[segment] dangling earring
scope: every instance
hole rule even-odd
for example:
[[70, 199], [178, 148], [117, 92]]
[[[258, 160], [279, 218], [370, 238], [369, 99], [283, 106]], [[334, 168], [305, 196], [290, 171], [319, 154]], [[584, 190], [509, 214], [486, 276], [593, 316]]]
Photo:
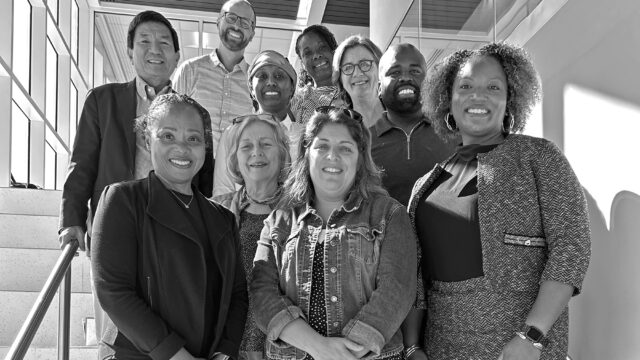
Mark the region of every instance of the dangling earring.
[[455, 119], [453, 119], [450, 112], [445, 115], [445, 122], [448, 129], [452, 132], [454, 132], [458, 130], [457, 125], [455, 121]]
[[[514, 125], [514, 119], [513, 115], [509, 112], [507, 112], [503, 121], [502, 126], [502, 132], [505, 134], [509, 134], [511, 131]], [[508, 126], [505, 126], [505, 123], [508, 123]]]

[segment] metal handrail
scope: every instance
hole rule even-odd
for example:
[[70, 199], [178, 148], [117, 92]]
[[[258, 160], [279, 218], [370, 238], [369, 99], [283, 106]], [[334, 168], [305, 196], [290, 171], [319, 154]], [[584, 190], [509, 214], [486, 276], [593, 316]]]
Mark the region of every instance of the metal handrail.
[[60, 301], [59, 318], [58, 351], [58, 358], [61, 360], [68, 360], [69, 356], [69, 326], [70, 310], [71, 278], [71, 270], [70, 266], [78, 248], [79, 244], [77, 240], [74, 240], [64, 246], [60, 255], [54, 267], [22, 327], [7, 354], [4, 360], [22, 360], [29, 347], [52, 301], [56, 291], [60, 288], [59, 301]]

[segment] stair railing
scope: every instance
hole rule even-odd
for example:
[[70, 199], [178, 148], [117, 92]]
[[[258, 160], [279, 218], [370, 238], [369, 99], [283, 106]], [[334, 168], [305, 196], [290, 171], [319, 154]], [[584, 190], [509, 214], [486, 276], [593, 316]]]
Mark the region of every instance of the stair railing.
[[7, 354], [4, 360], [22, 360], [30, 346], [33, 339], [56, 293], [59, 288], [59, 312], [58, 335], [58, 360], [69, 360], [70, 330], [71, 267], [70, 266], [78, 248], [79, 244], [77, 240], [74, 240], [64, 246], [60, 255], [55, 265], [29, 314]]

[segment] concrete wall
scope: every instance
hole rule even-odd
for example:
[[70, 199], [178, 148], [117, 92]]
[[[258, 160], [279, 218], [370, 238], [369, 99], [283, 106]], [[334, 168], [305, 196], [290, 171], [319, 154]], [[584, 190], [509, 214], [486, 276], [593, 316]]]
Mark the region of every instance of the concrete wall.
[[592, 259], [582, 294], [571, 301], [570, 356], [578, 360], [623, 359], [640, 359], [640, 282], [640, 194], [640, 149], [637, 138], [640, 133], [640, 0], [571, 0], [524, 45], [532, 55], [542, 78], [544, 94], [542, 109], [544, 137], [552, 140], [563, 148], [587, 193], [590, 211], [592, 234]]

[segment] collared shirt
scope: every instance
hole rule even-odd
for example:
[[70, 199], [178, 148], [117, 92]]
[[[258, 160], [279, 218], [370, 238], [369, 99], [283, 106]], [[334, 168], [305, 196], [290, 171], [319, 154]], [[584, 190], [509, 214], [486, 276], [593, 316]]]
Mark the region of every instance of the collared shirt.
[[247, 77], [248, 63], [243, 59], [229, 72], [218, 58], [216, 49], [211, 54], [205, 55], [187, 60], [177, 69], [173, 77], [174, 89], [178, 92], [188, 95], [202, 105], [210, 113], [212, 127], [214, 158], [218, 159], [216, 152], [222, 133], [232, 122], [233, 118], [242, 115], [252, 113], [253, 107], [248, 87]]
[[[214, 170], [214, 182], [213, 197], [229, 193], [234, 192], [240, 189], [240, 185], [235, 183], [229, 173], [227, 165], [228, 157], [228, 152], [231, 146], [232, 139], [229, 134], [229, 130], [227, 128], [222, 135], [219, 146], [217, 150], [218, 155]], [[299, 138], [304, 127], [302, 124], [292, 120], [289, 114], [279, 123], [283, 128], [285, 133], [289, 139], [289, 149], [292, 162], [298, 154], [297, 150]]]
[[[150, 105], [157, 95], [166, 94], [171, 91], [171, 80], [160, 92], [156, 94], [156, 90], [144, 80], [138, 76], [136, 76], [136, 95], [137, 99], [136, 106], [136, 118], [134, 122], [139, 118], [147, 113]], [[144, 137], [142, 133], [136, 131], [136, 145], [135, 160], [134, 179], [139, 179], [146, 178], [149, 172], [152, 168], [152, 164], [149, 150], [146, 146]]]
[[425, 117], [415, 125], [408, 135], [402, 128], [394, 125], [388, 118], [386, 111], [370, 129], [372, 141], [372, 156], [375, 163], [384, 170], [383, 179], [383, 185], [391, 196], [406, 206], [413, 186], [417, 179], [432, 169], [436, 163], [444, 160], [454, 152], [455, 147], [444, 142], [440, 137], [436, 135], [430, 123]]
[[340, 208], [334, 210], [325, 224], [314, 208], [309, 204], [273, 211], [265, 221], [255, 258], [251, 289], [255, 304], [255, 319], [257, 324], [266, 330], [267, 338], [266, 350], [269, 358], [282, 359], [302, 359], [305, 353], [279, 339], [282, 329], [297, 318], [308, 319], [311, 296], [312, 266], [316, 244], [324, 251], [325, 264], [324, 269], [328, 336], [341, 336], [360, 344], [377, 356], [382, 357], [400, 353], [403, 347], [399, 328], [411, 306], [415, 290], [406, 287], [416, 283], [417, 243], [404, 207], [387, 195], [371, 194], [366, 200], [356, 192], [351, 195]]

